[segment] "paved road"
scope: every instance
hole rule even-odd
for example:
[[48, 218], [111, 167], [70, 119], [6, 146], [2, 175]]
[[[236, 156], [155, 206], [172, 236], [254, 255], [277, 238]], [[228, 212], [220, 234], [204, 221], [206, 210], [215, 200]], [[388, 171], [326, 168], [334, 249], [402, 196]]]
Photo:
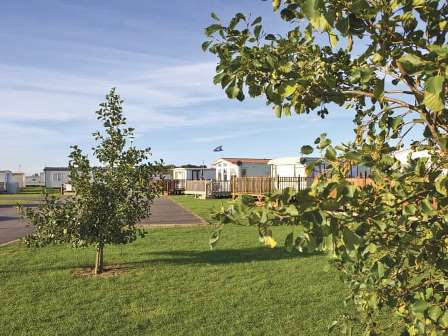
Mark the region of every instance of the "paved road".
[[[140, 224], [158, 227], [169, 226], [184, 226], [206, 224], [203, 220], [173, 201], [165, 197], [163, 197], [155, 200], [152, 209], [152, 214], [149, 219], [143, 220]], [[14, 206], [6, 205], [0, 205], [0, 244], [6, 243], [17, 239], [23, 237], [32, 232], [32, 228], [26, 225], [23, 220], [21, 220], [17, 210]]]
[[32, 232], [32, 228], [26, 225], [20, 218], [19, 214], [17, 210], [14, 206], [6, 205], [0, 205], [0, 244], [6, 243], [17, 239], [23, 237]]
[[152, 226], [171, 226], [192, 225], [205, 224], [205, 222], [200, 218], [184, 208], [167, 197], [163, 197], [155, 199], [151, 210], [152, 212], [151, 216], [147, 219], [141, 222], [144, 224]]

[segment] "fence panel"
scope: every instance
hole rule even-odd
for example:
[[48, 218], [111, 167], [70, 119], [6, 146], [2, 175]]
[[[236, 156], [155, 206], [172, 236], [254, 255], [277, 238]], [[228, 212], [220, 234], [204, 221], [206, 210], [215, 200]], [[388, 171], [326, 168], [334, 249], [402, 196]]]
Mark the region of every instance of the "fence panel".
[[[309, 189], [315, 178], [316, 177], [232, 177], [231, 181], [207, 180], [164, 180], [164, 191], [170, 194], [186, 192], [194, 192], [203, 193], [208, 197], [224, 197], [245, 194], [259, 196], [276, 191], [280, 191], [289, 188], [296, 190], [302, 190]], [[348, 178], [347, 180], [357, 186], [362, 187], [372, 183], [371, 178]]]
[[232, 192], [235, 195], [240, 194], [259, 195], [289, 188], [296, 190], [304, 190], [310, 187], [314, 179], [313, 177], [240, 177], [234, 177], [231, 182]]
[[198, 192], [206, 192], [207, 188], [207, 184], [210, 182], [207, 180], [186, 180], [185, 183], [185, 191]]

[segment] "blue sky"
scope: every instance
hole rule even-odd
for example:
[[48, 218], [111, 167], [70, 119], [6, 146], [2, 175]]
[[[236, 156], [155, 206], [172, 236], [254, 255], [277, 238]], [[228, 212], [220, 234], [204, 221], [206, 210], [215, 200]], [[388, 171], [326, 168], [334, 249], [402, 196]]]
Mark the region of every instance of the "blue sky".
[[[311, 143], [322, 131], [338, 142], [352, 138], [352, 112], [334, 108], [327, 120], [323, 121], [315, 115], [277, 119], [263, 100], [229, 101], [220, 87], [213, 86], [212, 79], [216, 60], [212, 55], [201, 52], [201, 44], [204, 40], [203, 28], [212, 22], [210, 12], [214, 11], [224, 20], [237, 12], [263, 16], [267, 30], [278, 33], [286, 27], [272, 11], [270, 1], [246, 0], [174, 0], [168, 1], [76, 0], [17, 0], [2, 3], [0, 15], [0, 141], [2, 148], [0, 159], [0, 169], [23, 170], [28, 173], [40, 172], [44, 166], [66, 165], [70, 145], [78, 144], [88, 151], [92, 144], [91, 133], [99, 128], [94, 112], [110, 87], [116, 87], [125, 101], [125, 113], [131, 126], [136, 128], [138, 145], [152, 147], [154, 160], [162, 158], [168, 163], [182, 164], [186, 163], [209, 164], [219, 156], [236, 157], [273, 157], [297, 155], [300, 145]], [[217, 145], [223, 145], [225, 151], [217, 155], [211, 151]]]

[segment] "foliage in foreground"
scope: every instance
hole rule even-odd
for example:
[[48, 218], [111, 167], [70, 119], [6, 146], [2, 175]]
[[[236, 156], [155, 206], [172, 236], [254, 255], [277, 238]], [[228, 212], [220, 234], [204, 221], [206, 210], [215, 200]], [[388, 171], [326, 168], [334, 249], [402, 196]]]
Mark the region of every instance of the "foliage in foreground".
[[[403, 0], [386, 1], [272, 0], [273, 7], [292, 28], [285, 36], [263, 33], [261, 16], [250, 21], [240, 12], [226, 25], [213, 13], [216, 22], [207, 28], [206, 33], [210, 38], [202, 47], [218, 56], [219, 62], [214, 82], [221, 85], [230, 98], [244, 99], [246, 87], [250, 97], [264, 96], [277, 116], [308, 113], [315, 110], [323, 118], [329, 113], [327, 104], [335, 104], [354, 109], [354, 143], [334, 146], [324, 134], [314, 142], [329, 167], [327, 174], [316, 180], [309, 192], [286, 191], [266, 197], [263, 206], [243, 198], [230, 208], [217, 214], [222, 223], [237, 222], [242, 218], [257, 226], [262, 236], [270, 235], [273, 225], [292, 225], [297, 232], [285, 240], [287, 248], [307, 252], [323, 250], [329, 253], [351, 289], [349, 300], [359, 309], [359, 317], [365, 327], [365, 335], [388, 334], [389, 326], [377, 320], [378, 312], [384, 307], [393, 310], [405, 324], [404, 335], [445, 335], [448, 331], [448, 193], [448, 111], [446, 107], [448, 48], [445, 43], [448, 27], [448, 5], [445, 1]], [[364, 165], [371, 169], [373, 183], [363, 189], [352, 185], [345, 179], [353, 165]], [[424, 155], [419, 158], [411, 154], [404, 166], [393, 156], [413, 134], [412, 151]], [[345, 333], [351, 334], [351, 320], [347, 318], [341, 327]], [[302, 154], [312, 154], [313, 146], [302, 146]], [[216, 241], [223, 227], [219, 227], [212, 238], [212, 242]], [[326, 35], [329, 43], [322, 42]]]
[[103, 123], [104, 133], [98, 132], [93, 134], [97, 143], [92, 152], [100, 165], [95, 167], [77, 145], [72, 147], [69, 165], [71, 182], [76, 195], [63, 199], [46, 196], [45, 202], [36, 209], [30, 208], [23, 209], [23, 215], [35, 228], [35, 232], [26, 238], [27, 245], [42, 246], [53, 244], [71, 243], [76, 247], [94, 245], [97, 249], [95, 268], [95, 274], [103, 272], [103, 247], [108, 244], [125, 244], [133, 241], [144, 232], [136, 226], [138, 221], [148, 216], [153, 199], [160, 193], [156, 185], [151, 185], [150, 180], [157, 174], [158, 166], [147, 161], [150, 155], [150, 149], [137, 149], [132, 143], [134, 129], [125, 127], [126, 123], [122, 110], [122, 100], [113, 88], [106, 97], [106, 102], [100, 104], [100, 109], [96, 112], [98, 120]]

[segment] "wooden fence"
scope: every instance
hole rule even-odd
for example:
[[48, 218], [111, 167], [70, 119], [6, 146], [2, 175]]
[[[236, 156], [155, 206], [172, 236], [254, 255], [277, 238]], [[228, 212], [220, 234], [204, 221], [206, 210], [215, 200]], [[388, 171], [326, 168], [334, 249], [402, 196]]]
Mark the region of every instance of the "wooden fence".
[[231, 187], [232, 196], [242, 195], [245, 194], [258, 196], [284, 189], [289, 188], [297, 190], [303, 190], [310, 187], [314, 179], [313, 177], [243, 177], [239, 178], [232, 178]]
[[[234, 177], [229, 181], [205, 180], [166, 180], [164, 191], [169, 194], [193, 194], [202, 198], [217, 197], [236, 197], [240, 195], [251, 195], [260, 197], [267, 193], [270, 193], [288, 188], [296, 190], [304, 190], [310, 188], [315, 178], [315, 177]], [[368, 178], [348, 178], [347, 180], [357, 186], [363, 187], [373, 182]]]
[[364, 187], [368, 185], [373, 183], [373, 180], [370, 178], [364, 177], [366, 178], [348, 178], [347, 181], [348, 181], [354, 185], [357, 186]]

